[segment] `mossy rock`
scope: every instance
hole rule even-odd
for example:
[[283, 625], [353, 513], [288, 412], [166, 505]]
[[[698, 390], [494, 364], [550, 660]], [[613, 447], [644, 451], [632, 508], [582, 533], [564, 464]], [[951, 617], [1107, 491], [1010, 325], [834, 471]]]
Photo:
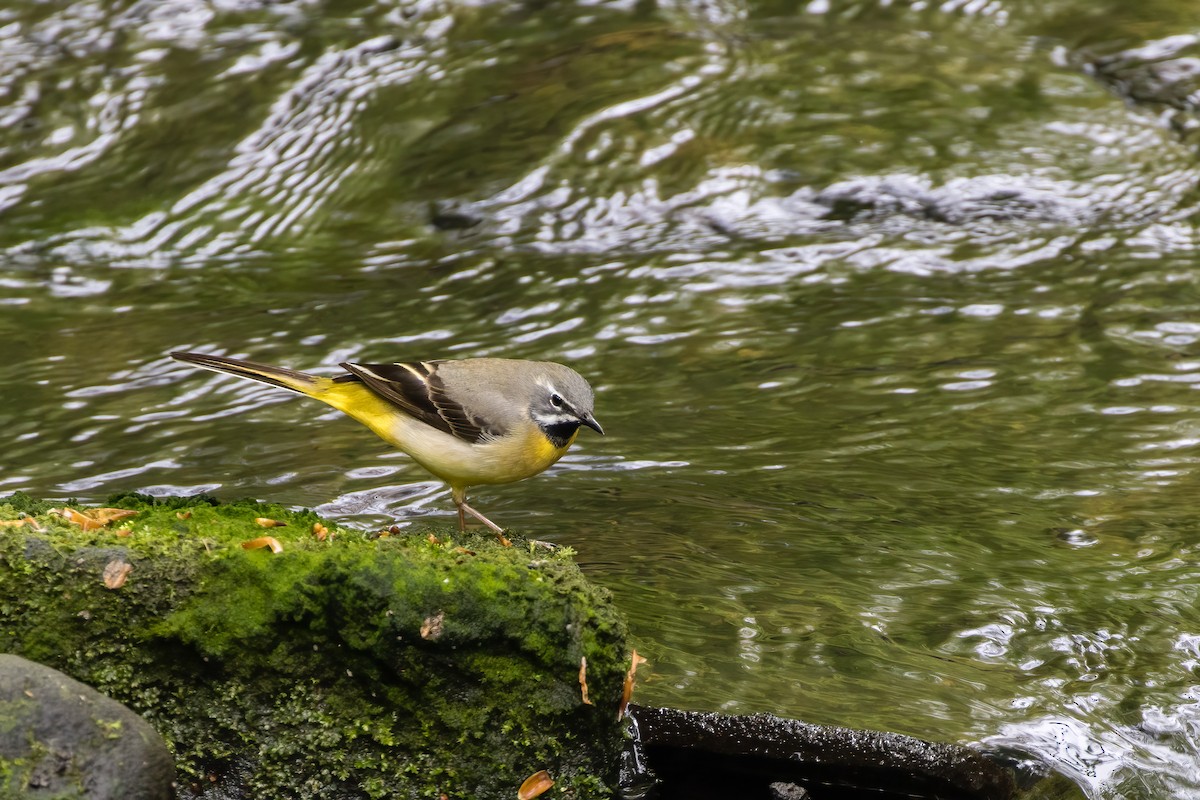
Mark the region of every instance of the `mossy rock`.
[[[249, 502], [222, 504], [211, 498], [113, 497], [106, 504], [138, 513], [89, 531], [53, 512], [50, 504], [15, 495], [0, 499], [0, 652], [15, 653], [61, 670], [138, 711], [161, 733], [176, 757], [181, 797], [362, 798], [512, 798], [523, 779], [545, 768], [557, 783], [544, 797], [595, 798], [611, 797], [623, 734], [616, 714], [627, 659], [626, 628], [605, 591], [588, 583], [566, 552], [523, 543], [504, 548], [491, 537], [427, 531], [379, 536], [341, 528], [312, 514]], [[272, 535], [283, 549], [244, 549], [243, 542]], [[583, 657], [591, 705], [583, 703], [579, 678]], [[255, 518], [278, 520], [287, 526], [263, 529]], [[329, 528], [322, 540], [312, 530], [317, 522]]]

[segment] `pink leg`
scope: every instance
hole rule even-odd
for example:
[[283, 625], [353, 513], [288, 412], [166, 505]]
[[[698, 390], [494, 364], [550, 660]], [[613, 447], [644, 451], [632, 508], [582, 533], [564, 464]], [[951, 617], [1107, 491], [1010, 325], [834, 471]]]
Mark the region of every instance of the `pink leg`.
[[469, 514], [483, 523], [497, 535], [501, 544], [505, 546], [511, 546], [511, 542], [505, 536], [502, 528], [466, 503], [465, 489], [452, 488], [452, 495], [458, 510], [459, 523], [460, 531], [465, 531], [465, 514]]

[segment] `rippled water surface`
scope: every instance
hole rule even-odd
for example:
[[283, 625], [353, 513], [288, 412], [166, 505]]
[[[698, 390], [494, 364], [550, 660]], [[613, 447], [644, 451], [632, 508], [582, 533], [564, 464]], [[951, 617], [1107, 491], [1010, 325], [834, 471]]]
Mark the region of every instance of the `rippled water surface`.
[[96, 501], [118, 490], [262, 497], [365, 525], [453, 521], [449, 496], [420, 470], [339, 414], [272, 388], [196, 371], [163, 358], [170, 349], [198, 349], [331, 373], [336, 362], [495, 355], [568, 361], [593, 381], [607, 438], [589, 436], [545, 477], [476, 491], [475, 504], [503, 524], [574, 547], [587, 572], [613, 590], [649, 663], [639, 701], [779, 715], [989, 745], [1072, 777], [1091, 798], [1200, 798], [1200, 237], [1196, 236], [1200, 34], [1194, 5], [1181, 0], [693, 2], [58, 1], [0, 7], [0, 490]]

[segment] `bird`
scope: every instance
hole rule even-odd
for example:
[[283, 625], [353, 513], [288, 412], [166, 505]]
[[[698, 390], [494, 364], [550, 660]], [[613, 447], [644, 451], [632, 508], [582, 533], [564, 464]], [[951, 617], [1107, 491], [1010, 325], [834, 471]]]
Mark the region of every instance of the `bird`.
[[559, 460], [573, 444], [582, 426], [604, 436], [604, 430], [594, 416], [594, 391], [576, 370], [556, 362], [495, 358], [446, 359], [372, 364], [345, 362], [338, 364], [346, 373], [331, 378], [287, 368], [196, 352], [171, 351], [172, 358], [195, 366], [276, 386], [322, 401], [366, 426], [382, 439], [409, 455], [417, 464], [448, 486], [458, 512], [459, 530], [466, 530], [466, 514], [488, 526], [506, 545], [505, 530], [467, 503], [467, 490], [473, 486], [510, 483], [537, 475]]

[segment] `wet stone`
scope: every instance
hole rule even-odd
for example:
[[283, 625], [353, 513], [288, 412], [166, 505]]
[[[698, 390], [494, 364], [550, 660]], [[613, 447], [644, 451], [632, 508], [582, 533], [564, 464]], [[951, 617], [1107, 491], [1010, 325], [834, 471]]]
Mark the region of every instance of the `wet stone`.
[[0, 797], [106, 800], [164, 800], [173, 797], [174, 765], [164, 742], [148, 723], [123, 705], [53, 669], [13, 655], [0, 655]]
[[971, 749], [957, 745], [931, 742], [893, 733], [817, 725], [766, 714], [739, 716], [631, 706], [642, 762], [657, 782], [652, 795], [659, 800], [765, 796], [777, 800], [846, 800], [867, 796], [881, 800], [955, 798], [962, 800], [1011, 800], [1019, 794], [1016, 776], [1011, 770]]
[[811, 800], [811, 795], [802, 787], [796, 784], [787, 782], [775, 782], [770, 784], [768, 788], [770, 792], [771, 800]]

